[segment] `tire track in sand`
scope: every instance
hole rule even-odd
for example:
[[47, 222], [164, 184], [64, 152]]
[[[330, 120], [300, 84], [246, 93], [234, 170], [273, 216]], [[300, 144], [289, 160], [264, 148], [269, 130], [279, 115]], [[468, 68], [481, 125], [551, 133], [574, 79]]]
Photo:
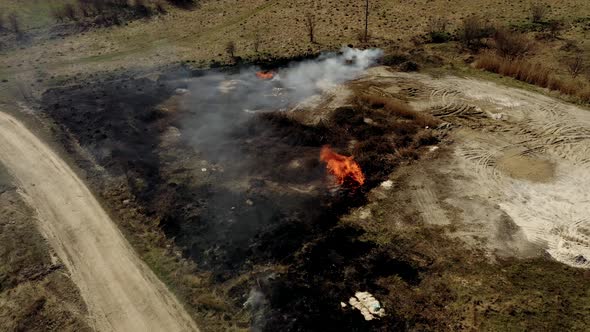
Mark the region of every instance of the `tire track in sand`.
[[[449, 76], [435, 78], [424, 74], [395, 73], [377, 68], [370, 70], [380, 76], [381, 83], [395, 85], [402, 81], [405, 87], [413, 82], [431, 93], [426, 95], [427, 101], [413, 101], [413, 106], [440, 118], [458, 128], [450, 133], [455, 142], [455, 150], [449, 166], [453, 186], [446, 193], [455, 207], [469, 211], [488, 205], [496, 207], [508, 216], [523, 232], [525, 239], [545, 249], [555, 259], [571, 266], [590, 268], [590, 193], [587, 189], [590, 185], [590, 112], [583, 108], [534, 92], [507, 87], [486, 81]], [[416, 203], [422, 209], [429, 209], [424, 205], [430, 205], [431, 201], [422, 199]], [[474, 218], [468, 214], [462, 227], [468, 227]], [[482, 228], [482, 235], [492, 239], [493, 235]], [[488, 222], [495, 222], [492, 218], [483, 217]]]

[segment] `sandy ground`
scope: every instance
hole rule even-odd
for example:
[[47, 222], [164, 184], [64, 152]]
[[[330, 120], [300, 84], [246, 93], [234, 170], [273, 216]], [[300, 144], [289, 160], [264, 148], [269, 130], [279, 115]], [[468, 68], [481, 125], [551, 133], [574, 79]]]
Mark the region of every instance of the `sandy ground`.
[[[527, 257], [542, 248], [557, 260], [572, 266], [590, 268], [590, 194], [587, 189], [590, 185], [590, 111], [537, 93], [501, 86], [491, 82], [449, 76], [437, 79], [421, 74], [394, 73], [380, 67], [371, 69], [368, 76], [358, 82], [370, 80], [371, 84], [379, 84], [379, 90], [373, 92], [407, 99], [416, 109], [434, 114], [454, 130], [449, 131], [449, 140], [454, 141], [452, 153], [441, 163], [429, 170], [416, 168], [412, 177], [414, 191], [412, 203], [417, 206], [424, 221], [435, 224], [452, 224], [458, 227], [457, 235], [467, 240], [483, 238], [492, 252]], [[443, 176], [449, 183], [442, 188], [436, 184]]]
[[112, 221], [85, 185], [64, 161], [13, 117], [0, 112], [0, 158], [17, 180], [23, 196], [37, 211], [40, 228], [70, 273], [88, 307], [89, 314], [88, 323], [97, 331], [197, 331], [196, 325], [166, 287], [138, 257]]

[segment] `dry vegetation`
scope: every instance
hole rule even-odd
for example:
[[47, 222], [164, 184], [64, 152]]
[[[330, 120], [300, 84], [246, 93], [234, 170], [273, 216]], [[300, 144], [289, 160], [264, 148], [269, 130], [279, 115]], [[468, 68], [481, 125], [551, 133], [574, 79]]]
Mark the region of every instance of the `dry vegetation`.
[[[71, 22], [75, 22], [78, 26], [87, 27], [101, 27], [114, 25], [118, 25], [130, 20], [149, 17], [158, 14], [165, 14], [167, 11], [165, 6], [163, 0], [137, 0], [133, 1], [125, 0], [78, 0], [73, 3], [68, 2], [59, 7], [53, 8], [52, 15], [58, 23]], [[196, 0], [168, 0], [167, 2], [172, 5], [178, 7], [188, 9], [197, 5]]]
[[488, 53], [489, 54], [482, 55], [476, 63], [476, 67], [492, 72], [511, 77], [521, 81], [559, 92], [563, 94], [579, 98], [583, 102], [590, 102], [590, 87], [587, 82], [580, 80], [565, 80], [558, 77], [552, 73], [550, 69], [539, 63], [532, 63], [526, 60], [520, 59], [511, 59]]
[[358, 98], [358, 103], [365, 104], [373, 108], [382, 108], [390, 114], [413, 121], [421, 127], [429, 127], [434, 128], [441, 122], [429, 114], [422, 112], [417, 112], [408, 104], [396, 99], [372, 95], [363, 95]]

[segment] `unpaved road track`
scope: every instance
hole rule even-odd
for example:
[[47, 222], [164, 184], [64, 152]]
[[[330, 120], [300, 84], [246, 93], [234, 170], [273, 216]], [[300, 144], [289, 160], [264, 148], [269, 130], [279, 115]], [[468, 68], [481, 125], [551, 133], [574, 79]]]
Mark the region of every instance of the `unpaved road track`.
[[0, 112], [0, 161], [4, 163], [19, 183], [20, 188], [32, 207], [37, 210], [41, 230], [69, 271], [89, 309], [89, 324], [98, 331], [197, 331], [196, 325], [168, 289], [139, 258], [118, 229], [83, 182], [60, 157], [12, 116]]
[[[453, 127], [449, 137], [453, 140], [454, 153], [430, 174], [415, 174], [416, 187], [413, 202], [418, 205], [424, 220], [430, 223], [459, 225], [460, 233], [470, 236], [487, 238], [491, 248], [496, 250], [508, 243], [511, 251], [521, 254], [525, 253], [530, 244], [544, 249], [555, 259], [571, 266], [590, 268], [590, 160], [590, 110], [537, 93], [503, 86], [481, 80], [450, 76], [435, 78], [428, 75], [390, 72], [384, 67], [371, 68], [366, 77], [360, 80], [380, 84], [375, 93], [406, 98], [417, 109], [432, 114]], [[498, 231], [508, 219], [519, 227], [508, 238]], [[443, 176], [449, 179], [451, 185], [436, 192], [432, 180]]]

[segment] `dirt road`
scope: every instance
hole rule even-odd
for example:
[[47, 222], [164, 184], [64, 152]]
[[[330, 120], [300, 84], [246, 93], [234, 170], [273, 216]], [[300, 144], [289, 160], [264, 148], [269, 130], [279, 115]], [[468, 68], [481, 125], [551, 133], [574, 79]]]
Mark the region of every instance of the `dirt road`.
[[41, 230], [69, 271], [89, 309], [89, 324], [97, 331], [198, 331], [196, 325], [168, 289], [139, 258], [98, 202], [82, 181], [62, 159], [18, 121], [10, 115], [0, 112], [0, 159], [19, 182], [20, 188], [32, 207], [37, 210]]
[[[450, 76], [437, 78], [421, 74], [393, 73], [382, 67], [370, 69], [367, 76], [359, 81], [379, 85], [372, 92], [408, 100], [416, 109], [433, 114], [454, 129], [449, 132], [454, 152], [443, 162], [430, 169], [410, 175], [415, 189], [412, 200], [425, 221], [434, 224], [454, 224], [458, 230], [455, 235], [480, 243], [483, 238], [493, 253], [501, 252], [527, 256], [535, 248], [542, 248], [555, 259], [571, 266], [590, 268], [590, 194], [587, 189], [590, 185], [590, 111], [574, 105], [537, 93], [503, 86], [481, 80]], [[449, 185], [444, 187], [435, 186], [439, 178], [448, 179]]]

